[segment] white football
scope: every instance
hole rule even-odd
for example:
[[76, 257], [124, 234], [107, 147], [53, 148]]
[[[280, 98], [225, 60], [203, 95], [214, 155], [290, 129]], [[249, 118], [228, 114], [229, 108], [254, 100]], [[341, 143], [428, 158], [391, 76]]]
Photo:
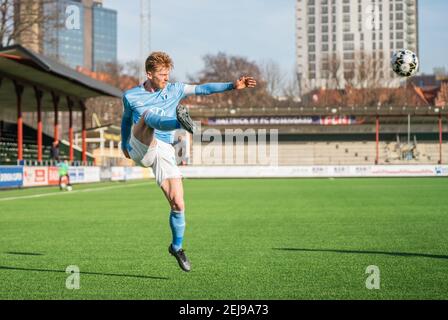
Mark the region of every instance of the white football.
[[406, 49], [402, 49], [395, 52], [392, 57], [391, 62], [393, 71], [398, 75], [402, 77], [410, 77], [416, 74], [418, 70], [419, 66], [419, 61], [417, 55], [413, 52]]

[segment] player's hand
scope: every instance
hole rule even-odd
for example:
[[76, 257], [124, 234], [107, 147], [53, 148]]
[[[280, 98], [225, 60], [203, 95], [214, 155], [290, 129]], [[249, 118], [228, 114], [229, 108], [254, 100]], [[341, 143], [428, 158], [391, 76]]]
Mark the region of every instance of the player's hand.
[[127, 150], [122, 150], [124, 155], [127, 159], [131, 159], [131, 158]]
[[257, 84], [255, 79], [252, 77], [246, 77], [244, 76], [240, 78], [234, 82], [234, 88], [237, 90], [248, 88], [254, 88], [256, 85]]

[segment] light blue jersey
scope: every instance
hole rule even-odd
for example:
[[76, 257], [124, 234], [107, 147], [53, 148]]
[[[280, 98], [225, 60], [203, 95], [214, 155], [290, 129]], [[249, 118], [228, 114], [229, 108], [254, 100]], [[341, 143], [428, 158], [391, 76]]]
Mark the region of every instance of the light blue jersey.
[[[145, 89], [143, 84], [126, 91], [123, 96], [123, 104], [124, 108], [121, 128], [122, 140], [122, 149], [126, 150], [130, 136], [132, 124], [137, 124], [144, 112], [148, 110], [163, 117], [167, 117], [176, 118], [176, 109], [182, 99], [190, 95], [205, 95], [227, 91], [233, 89], [233, 83], [211, 83], [200, 85], [190, 85], [177, 82], [175, 83], [168, 83], [164, 89], [154, 92], [150, 92]], [[172, 144], [174, 139], [174, 131], [162, 131], [155, 129], [155, 137], [160, 140], [167, 143]]]

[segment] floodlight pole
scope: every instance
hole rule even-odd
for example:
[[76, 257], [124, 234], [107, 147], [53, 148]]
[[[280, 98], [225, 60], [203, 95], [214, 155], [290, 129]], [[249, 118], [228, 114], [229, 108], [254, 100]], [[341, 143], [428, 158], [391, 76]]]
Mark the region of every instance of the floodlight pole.
[[150, 0], [140, 0], [140, 59], [139, 63], [140, 67], [139, 74], [139, 79], [142, 84], [146, 79], [145, 65], [145, 60], [150, 52], [150, 43], [151, 23], [151, 19]]

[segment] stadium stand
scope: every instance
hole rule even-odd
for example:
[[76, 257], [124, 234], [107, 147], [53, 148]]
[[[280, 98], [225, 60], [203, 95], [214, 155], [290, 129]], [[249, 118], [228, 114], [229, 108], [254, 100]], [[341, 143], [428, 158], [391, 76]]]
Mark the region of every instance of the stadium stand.
[[[0, 120], [3, 120], [1, 132], [0, 159], [0, 164], [10, 164], [25, 163], [30, 160], [35, 164], [44, 164], [49, 161], [51, 144], [54, 139], [62, 142], [60, 150], [62, 157], [68, 157], [71, 162], [82, 161], [85, 165], [94, 158], [87, 152], [86, 139], [86, 99], [102, 96], [115, 97], [121, 97], [121, 90], [88, 77], [46, 57], [36, 53], [19, 45], [14, 45], [0, 49]], [[78, 111], [82, 116], [82, 138], [81, 149], [74, 145], [72, 115]], [[52, 137], [42, 131], [42, 112], [52, 112], [54, 116], [54, 136]], [[23, 114], [37, 112], [36, 130], [25, 124]], [[69, 119], [69, 128], [59, 128], [58, 117], [60, 113]], [[68, 142], [61, 140], [60, 129], [68, 132]], [[78, 155], [81, 151], [81, 159]]]
[[[38, 147], [36, 141], [37, 131], [29, 126], [25, 125], [23, 127], [23, 157], [24, 163], [32, 164], [51, 164], [51, 154], [50, 154], [53, 137], [43, 134], [42, 161], [41, 163], [37, 162]], [[17, 156], [17, 124], [6, 122], [0, 120], [0, 165], [17, 165], [18, 161]], [[61, 160], [69, 160], [69, 146], [67, 142], [61, 141], [60, 148], [60, 156]], [[74, 163], [82, 161], [82, 152], [75, 147], [74, 152]], [[87, 153], [88, 161], [89, 163], [93, 163], [94, 157]]]

